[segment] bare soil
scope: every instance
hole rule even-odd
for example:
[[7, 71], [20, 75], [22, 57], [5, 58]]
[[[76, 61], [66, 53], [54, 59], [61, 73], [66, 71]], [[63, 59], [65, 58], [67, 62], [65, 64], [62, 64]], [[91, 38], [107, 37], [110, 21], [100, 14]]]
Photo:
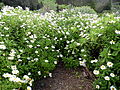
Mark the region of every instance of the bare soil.
[[63, 64], [59, 64], [53, 72], [52, 74], [53, 76], [52, 78], [48, 77], [49, 78], [41, 79], [36, 81], [34, 86], [33, 89], [34, 90], [93, 90], [92, 85], [92, 81], [91, 79], [86, 77], [85, 74], [84, 69], [79, 67], [80, 68], [74, 69], [69, 69], [65, 68]]

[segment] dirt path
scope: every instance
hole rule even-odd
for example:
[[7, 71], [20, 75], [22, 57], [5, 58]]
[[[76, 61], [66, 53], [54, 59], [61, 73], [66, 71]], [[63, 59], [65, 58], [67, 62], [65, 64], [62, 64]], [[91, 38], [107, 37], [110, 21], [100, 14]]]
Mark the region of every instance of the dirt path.
[[92, 82], [91, 80], [84, 77], [82, 68], [76, 69], [67, 69], [61, 64], [59, 64], [55, 70], [53, 72], [53, 76], [52, 78], [48, 78], [36, 81], [35, 85], [33, 89], [34, 90], [93, 90], [92, 87]]

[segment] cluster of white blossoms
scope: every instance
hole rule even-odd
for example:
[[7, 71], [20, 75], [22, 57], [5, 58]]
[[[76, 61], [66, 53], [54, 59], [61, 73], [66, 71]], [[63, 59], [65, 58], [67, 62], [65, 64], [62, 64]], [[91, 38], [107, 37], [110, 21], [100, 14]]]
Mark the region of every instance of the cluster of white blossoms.
[[115, 77], [115, 74], [114, 73], [110, 73], [110, 76], [105, 76], [104, 79], [109, 81], [110, 79], [110, 77]]
[[[113, 86], [110, 86], [110, 90], [117, 90], [115, 86], [111, 85]], [[100, 85], [96, 85], [96, 89], [100, 89]]]
[[[8, 78], [10, 80], [8, 81], [15, 82], [16, 82], [20, 84], [23, 83], [28, 83], [30, 86], [29, 87], [30, 88], [31, 85], [32, 87], [32, 84], [34, 80], [29, 77], [28, 75], [24, 75], [22, 79], [16, 76], [20, 75], [19, 74], [19, 70], [18, 72], [16, 65], [13, 65], [12, 67], [11, 65], [12, 73], [13, 74], [5, 73], [3, 75], [4, 78]], [[27, 90], [30, 90], [32, 89], [29, 89], [28, 88], [28, 86], [27, 89]]]
[[111, 40], [110, 43], [111, 44], [115, 44], [115, 41]]
[[[107, 62], [107, 66], [110, 67], [114, 66], [113, 65], [113, 63], [111, 62]], [[99, 70], [95, 70], [92, 72], [96, 75], [100, 74], [99, 73]], [[107, 68], [105, 65], [101, 65], [100, 68], [101, 69], [103, 70]]]
[[[103, 69], [107, 69], [107, 67], [112, 67], [113, 65], [113, 63], [111, 62], [107, 62], [107, 66], [103, 65], [100, 66], [100, 69], [105, 70]], [[104, 80], [109, 81], [111, 79], [109, 78], [115, 77], [115, 74], [114, 73], [110, 73], [110, 75], [108, 76], [104, 76]], [[99, 70], [95, 70], [92, 72], [96, 75], [100, 74], [100, 71]], [[110, 90], [118, 90], [113, 86], [112, 87], [111, 85]], [[100, 89], [100, 86], [98, 85], [95, 86], [97, 87], [95, 88]]]
[[0, 42], [0, 48], [1, 50], [5, 50], [6, 49], [6, 45], [5, 47], [4, 42]]
[[41, 71], [38, 71], [38, 75], [41, 75]]
[[[29, 36], [29, 41], [27, 38], [23, 39], [26, 40], [27, 43], [34, 43], [36, 41], [37, 37], [37, 35], [36, 34], [32, 34], [32, 32], [27, 32], [26, 34], [28, 38]], [[32, 45], [28, 45], [29, 48], [32, 48], [34, 46]]]
[[99, 61], [97, 60], [96, 58], [95, 60], [91, 60], [91, 63], [95, 63]]
[[17, 82], [21, 82], [21, 79], [17, 77], [15, 76], [17, 75], [13, 75], [8, 73], [4, 73], [3, 76], [3, 77], [8, 78], [9, 78], [9, 81]]
[[84, 61], [79, 61], [80, 66], [86, 67], [86, 60], [82, 60]]
[[14, 60], [14, 59], [16, 52], [14, 49], [12, 49], [9, 55], [8, 59], [10, 60]]
[[37, 38], [36, 34], [32, 34], [34, 35], [30, 35], [29, 38], [31, 39], [30, 42], [33, 43], [35, 42]]
[[10, 73], [5, 73], [4, 72], [3, 77], [8, 78], [9, 78], [9, 81], [16, 82], [20, 83], [21, 82], [23, 81], [18, 77], [16, 75], [8, 74]]
[[116, 35], [117, 34], [120, 34], [120, 30], [115, 30]]
[[19, 74], [19, 70], [18, 72], [16, 65], [12, 66], [11, 65], [12, 73], [12, 74], [16, 75], [14, 74]]
[[14, 12], [13, 13], [14, 7], [8, 6], [4, 6], [1, 10], [3, 15], [8, 16], [13, 16], [18, 14]]

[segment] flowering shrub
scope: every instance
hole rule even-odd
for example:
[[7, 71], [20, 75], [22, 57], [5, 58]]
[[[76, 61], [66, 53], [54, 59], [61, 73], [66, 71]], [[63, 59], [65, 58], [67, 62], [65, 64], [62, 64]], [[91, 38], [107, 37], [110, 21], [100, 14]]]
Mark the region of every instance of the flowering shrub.
[[88, 68], [95, 74], [96, 79], [93, 84], [96, 89], [105, 90], [111, 90], [116, 89], [114, 90], [120, 89], [119, 84], [120, 86], [120, 61], [120, 27], [119, 22], [120, 18], [112, 14], [108, 14], [100, 16], [100, 17], [96, 14], [86, 14], [88, 13], [83, 14], [80, 12], [73, 9], [69, 10], [64, 10], [58, 13], [52, 11], [43, 15], [38, 13], [34, 13], [27, 8], [23, 11], [21, 7], [16, 8], [5, 6], [0, 13], [0, 56], [1, 54], [0, 61], [0, 81], [1, 87], [5, 90], [20, 89], [24, 89], [31, 90], [32, 84], [38, 77], [45, 78], [48, 76], [53, 77], [51, 72], [55, 67], [58, 61], [58, 60], [62, 60], [66, 67], [76, 67], [80, 66]]
[[[24, 89], [28, 86], [26, 85], [32, 86], [32, 82], [33, 82], [35, 78], [33, 77], [45, 77], [49, 74], [51, 75], [50, 71], [54, 69], [56, 64], [57, 64], [57, 57], [58, 53], [55, 49], [55, 45], [54, 36], [52, 36], [52, 30], [50, 29], [54, 29], [54, 26], [53, 26], [47, 21], [40, 19], [39, 20], [39, 15], [33, 13], [27, 10], [25, 11], [20, 8], [4, 7], [6, 8], [3, 8], [0, 18], [0, 37], [0, 52], [1, 58], [0, 56], [1, 62], [0, 60], [1, 64], [0, 66], [1, 70], [0, 70], [2, 77], [0, 77], [1, 81], [1, 83], [5, 83], [2, 86], [5, 90], [17, 88], [22, 88]], [[7, 83], [11, 82], [10, 85]], [[14, 85], [11, 87], [12, 84], [16, 84]], [[45, 26], [49, 25], [49, 27], [47, 27]], [[51, 31], [51, 33], [48, 32]]]

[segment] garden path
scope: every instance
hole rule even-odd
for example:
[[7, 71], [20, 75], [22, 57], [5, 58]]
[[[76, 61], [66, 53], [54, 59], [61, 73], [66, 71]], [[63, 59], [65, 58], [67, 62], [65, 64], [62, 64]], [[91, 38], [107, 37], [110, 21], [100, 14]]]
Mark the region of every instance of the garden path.
[[53, 77], [51, 78], [49, 77], [41, 80], [37, 80], [35, 83], [33, 90], [93, 90], [92, 87], [92, 80], [89, 78], [85, 77], [83, 68], [71, 69], [69, 69], [65, 68], [63, 64], [58, 64], [57, 68], [53, 71]]

